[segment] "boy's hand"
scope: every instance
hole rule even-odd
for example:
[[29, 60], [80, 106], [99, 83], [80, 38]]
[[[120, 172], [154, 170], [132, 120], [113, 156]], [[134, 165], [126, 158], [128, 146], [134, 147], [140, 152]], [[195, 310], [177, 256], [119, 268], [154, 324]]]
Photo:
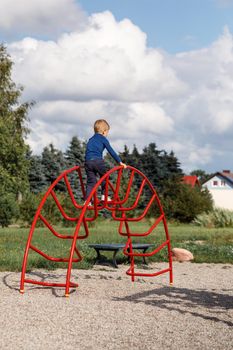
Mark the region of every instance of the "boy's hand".
[[124, 167], [124, 169], [128, 167], [127, 166], [126, 164], [121, 162], [120, 165]]

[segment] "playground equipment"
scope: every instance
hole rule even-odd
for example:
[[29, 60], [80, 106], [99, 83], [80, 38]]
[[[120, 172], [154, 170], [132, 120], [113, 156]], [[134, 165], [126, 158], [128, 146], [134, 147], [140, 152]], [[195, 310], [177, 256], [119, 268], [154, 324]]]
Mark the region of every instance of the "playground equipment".
[[[83, 198], [85, 195], [85, 189], [82, 174], [81, 167], [77, 166], [63, 172], [51, 185], [42, 199], [34, 217], [29, 234], [25, 250], [23, 261], [21, 277], [20, 292], [24, 294], [24, 283], [55, 287], [65, 287], [65, 296], [69, 296], [70, 289], [79, 285], [71, 281], [71, 276], [72, 264], [81, 261], [82, 257], [77, 247], [78, 240], [87, 238], [89, 234], [89, 230], [88, 223], [95, 220], [101, 210], [108, 210], [114, 220], [119, 222], [119, 226], [118, 230], [119, 234], [127, 238], [123, 251], [125, 255], [130, 258], [130, 267], [125, 273], [130, 276], [133, 282], [136, 276], [152, 277], [169, 272], [170, 284], [173, 282], [171, 246], [167, 225], [164, 213], [157, 194], [151, 183], [144, 174], [137, 169], [130, 166], [125, 169], [121, 166], [116, 167], [108, 171], [96, 184], [84, 205], [79, 202], [77, 198], [78, 190]], [[55, 262], [67, 262], [68, 264], [65, 283], [58, 283], [42, 281], [26, 278], [26, 271], [29, 252], [30, 250], [34, 251], [46, 259]], [[53, 257], [44, 252], [32, 243], [33, 235], [37, 224], [42, 225], [51, 233], [59, 239], [71, 241], [68, 257]], [[168, 258], [168, 268], [152, 273], [148, 273], [135, 270], [135, 256], [149, 257], [154, 255], [164, 248], [167, 248]], [[53, 226], [45, 216], [43, 212], [43, 209], [47, 201], [52, 199], [63, 219], [75, 223], [74, 231], [72, 235], [68, 235], [57, 232]], [[153, 251], [146, 253], [139, 253], [133, 250], [133, 243], [132, 238], [137, 236], [137, 239], [148, 236], [154, 232], [159, 223], [163, 223], [165, 238], [164, 242], [156, 247]], [[154, 210], [155, 219], [146, 232], [133, 232], [131, 224], [144, 220], [150, 210]], [[57, 189], [61, 185], [66, 190], [67, 198], [71, 202], [76, 215], [68, 215], [66, 210], [57, 195]], [[102, 201], [98, 200], [98, 189], [104, 184], [106, 200]], [[131, 215], [137, 208], [136, 218]], [[82, 226], [85, 233], [80, 234]], [[107, 201], [108, 196], [111, 196], [111, 201]]]

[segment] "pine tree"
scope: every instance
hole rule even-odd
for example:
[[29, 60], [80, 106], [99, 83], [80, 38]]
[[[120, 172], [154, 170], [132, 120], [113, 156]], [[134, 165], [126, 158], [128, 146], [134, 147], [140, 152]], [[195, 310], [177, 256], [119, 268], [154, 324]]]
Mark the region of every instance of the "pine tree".
[[142, 170], [154, 186], [157, 188], [159, 187], [159, 183], [162, 177], [161, 172], [161, 165], [160, 152], [161, 151], [157, 150], [157, 147], [155, 143], [150, 143], [148, 146], [144, 147], [141, 157]]
[[174, 178], [179, 177], [180, 179], [183, 175], [183, 172], [180, 166], [180, 163], [175, 155], [173, 151], [172, 150], [169, 154], [165, 154], [164, 157], [164, 161], [166, 165], [168, 171], [168, 175], [170, 178]]
[[[47, 185], [48, 186], [66, 169], [66, 165], [64, 157], [62, 152], [54, 147], [52, 143], [50, 145], [44, 148], [42, 154], [42, 164], [44, 168], [44, 173]], [[64, 185], [59, 185], [59, 190], [63, 191], [64, 189]]]
[[42, 192], [46, 189], [47, 185], [46, 178], [44, 172], [44, 167], [42, 163], [42, 159], [40, 155], [32, 155], [32, 151], [28, 151], [28, 159], [30, 163], [28, 174], [29, 183], [31, 192], [36, 194]]
[[[68, 148], [64, 155], [66, 162], [66, 166], [67, 168], [71, 168], [75, 166], [81, 166], [84, 164], [85, 152], [86, 145], [85, 142], [81, 142], [78, 138], [77, 136], [73, 136], [70, 143]], [[77, 173], [70, 173], [68, 177], [70, 183], [73, 190], [74, 195], [78, 201], [83, 197], [81, 186]], [[81, 174], [82, 172], [82, 178], [85, 183], [86, 180], [86, 175], [82, 168]]]
[[73, 136], [69, 146], [67, 150], [64, 155], [65, 157], [66, 163], [68, 167], [72, 167], [77, 165], [81, 165], [84, 163], [85, 151], [85, 145], [79, 140], [77, 136]]
[[130, 153], [129, 149], [127, 145], [124, 145], [124, 151], [120, 153], [120, 156], [124, 163], [128, 164], [129, 162], [130, 157]]

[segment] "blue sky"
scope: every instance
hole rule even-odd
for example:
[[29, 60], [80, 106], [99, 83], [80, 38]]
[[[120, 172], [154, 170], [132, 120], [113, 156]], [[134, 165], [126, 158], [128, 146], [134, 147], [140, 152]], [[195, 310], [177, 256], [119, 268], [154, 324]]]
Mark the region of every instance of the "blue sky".
[[154, 47], [159, 47], [171, 53], [195, 49], [207, 46], [222, 32], [224, 26], [228, 25], [229, 29], [233, 32], [233, 1], [209, 0], [115, 0], [95, 0], [82, 0], [78, 2], [82, 5], [84, 10], [91, 14], [94, 12], [111, 11], [118, 20], [125, 18], [130, 18], [134, 24], [138, 25], [148, 36], [148, 45]]
[[108, 0], [19, 0], [0, 0], [0, 40], [4, 42], [14, 62], [13, 71], [13, 80], [24, 86], [23, 100], [33, 100], [37, 102], [30, 112], [30, 133], [28, 141], [33, 152], [39, 154], [50, 142], [59, 149], [65, 150], [74, 134], [84, 141], [92, 135], [92, 125], [97, 118], [102, 117], [108, 120], [111, 126], [109, 138], [116, 151], [121, 151], [126, 143], [131, 149], [135, 143], [140, 150], [151, 142], [155, 142], [159, 149], [164, 149], [168, 152], [174, 151], [186, 173], [197, 168], [210, 172], [233, 168], [233, 0]]

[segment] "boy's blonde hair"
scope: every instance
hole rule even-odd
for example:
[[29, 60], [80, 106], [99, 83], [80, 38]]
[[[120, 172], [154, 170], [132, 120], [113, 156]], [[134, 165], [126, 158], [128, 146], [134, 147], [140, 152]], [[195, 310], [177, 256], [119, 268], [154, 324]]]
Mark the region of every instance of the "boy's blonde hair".
[[98, 119], [100, 120], [96, 120], [94, 124], [94, 129], [95, 133], [104, 133], [102, 132], [106, 131], [110, 129], [110, 126], [107, 121], [103, 119]]

